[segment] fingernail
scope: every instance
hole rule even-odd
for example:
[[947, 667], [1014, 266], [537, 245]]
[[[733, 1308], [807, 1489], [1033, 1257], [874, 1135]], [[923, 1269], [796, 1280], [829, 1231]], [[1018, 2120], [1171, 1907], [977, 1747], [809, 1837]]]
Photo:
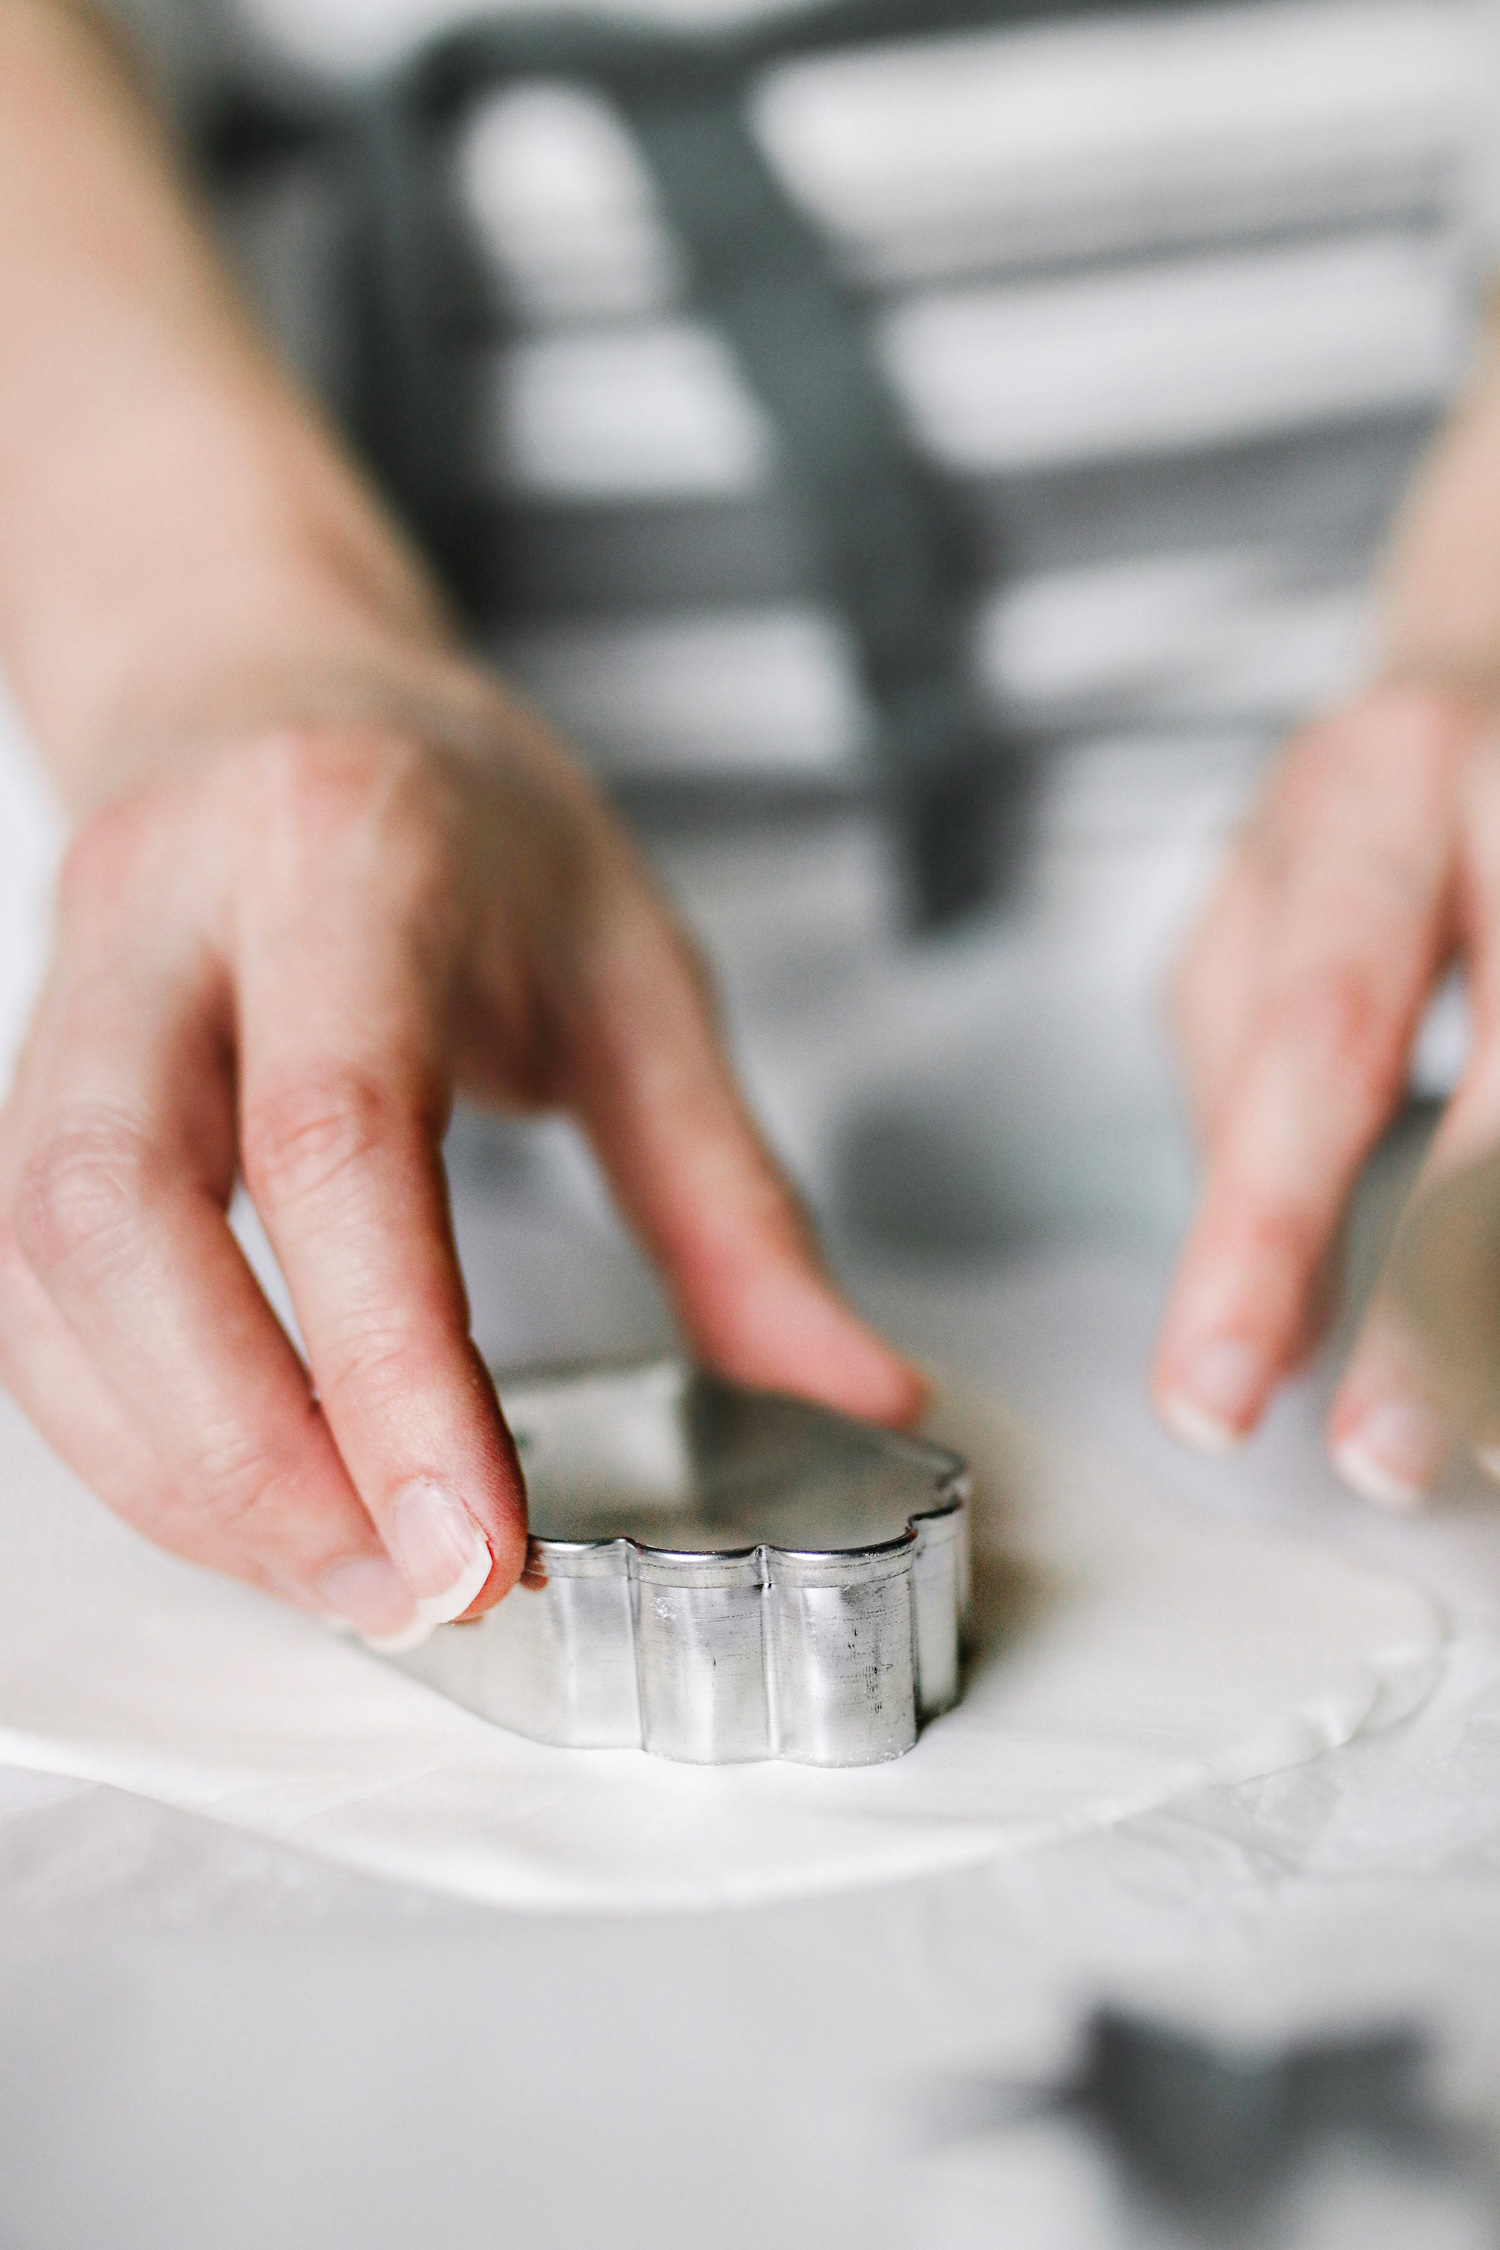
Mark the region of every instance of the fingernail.
[[460, 1616], [471, 1604], [489, 1577], [494, 1562], [489, 1544], [469, 1510], [457, 1497], [433, 1483], [421, 1482], [405, 1488], [394, 1506], [389, 1543], [415, 1600], [418, 1616], [429, 1625], [448, 1622]]
[[391, 1561], [384, 1555], [353, 1557], [331, 1566], [321, 1575], [316, 1589], [323, 1612], [354, 1631], [374, 1646], [386, 1649], [415, 1644], [410, 1636], [424, 1637], [427, 1629], [417, 1613], [409, 1586]]
[[1334, 1448], [1332, 1457], [1338, 1473], [1360, 1496], [1389, 1509], [1408, 1510], [1419, 1507], [1442, 1465], [1444, 1449], [1443, 1429], [1437, 1417], [1426, 1408], [1404, 1400], [1381, 1402], [1367, 1413], [1354, 1430]]
[[1265, 1360], [1256, 1347], [1239, 1339], [1223, 1338], [1202, 1345], [1186, 1362], [1173, 1387], [1158, 1397], [1158, 1414], [1170, 1432], [1187, 1445], [1206, 1453], [1226, 1453], [1240, 1442], [1262, 1394], [1266, 1380]]

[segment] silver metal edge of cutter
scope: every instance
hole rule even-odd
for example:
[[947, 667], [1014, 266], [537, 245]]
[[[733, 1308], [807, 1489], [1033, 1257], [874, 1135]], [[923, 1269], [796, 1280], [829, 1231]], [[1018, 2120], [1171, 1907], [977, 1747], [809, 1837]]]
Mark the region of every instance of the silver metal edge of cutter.
[[[568, 1747], [634, 1747], [689, 1764], [724, 1764], [779, 1759], [826, 1768], [866, 1765], [897, 1758], [914, 1746], [920, 1726], [959, 1701], [969, 1593], [969, 1471], [960, 1457], [926, 1441], [845, 1423], [912, 1464], [914, 1503], [904, 1532], [880, 1543], [812, 1552], [756, 1542], [728, 1550], [674, 1550], [623, 1537], [589, 1540], [532, 1539], [526, 1582], [474, 1624], [439, 1626], [423, 1646], [384, 1659], [480, 1715], [532, 1740]], [[695, 1383], [734, 1396], [739, 1388], [671, 1361], [497, 1379], [513, 1427], [524, 1428], [530, 1411], [614, 1400], [644, 1428], [649, 1415], [682, 1418]], [[846, 1419], [818, 1410], [829, 1429]]]

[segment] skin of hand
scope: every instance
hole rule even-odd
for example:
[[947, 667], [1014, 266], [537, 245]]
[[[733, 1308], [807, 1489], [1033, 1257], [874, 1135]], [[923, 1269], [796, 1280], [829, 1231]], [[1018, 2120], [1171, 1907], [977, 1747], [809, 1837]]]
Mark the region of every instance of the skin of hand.
[[[0, 1123], [0, 1378], [60, 1453], [110, 1505], [157, 1542], [390, 1645], [498, 1601], [524, 1568], [526, 1499], [514, 1449], [472, 1341], [447, 1206], [440, 1142], [456, 1090], [513, 1108], [567, 1110], [588, 1134], [625, 1213], [665, 1273], [689, 1343], [722, 1371], [900, 1424], [921, 1408], [921, 1379], [856, 1319], [823, 1276], [798, 1204], [756, 1132], [721, 1051], [704, 974], [628, 838], [540, 722], [458, 653], [430, 585], [312, 410], [262, 351], [196, 224], [143, 102], [96, 29], [55, 0], [0, 0], [0, 522], [0, 646], [14, 688], [78, 821], [60, 880], [55, 955]], [[227, 1225], [226, 1204], [242, 1173], [286, 1274], [308, 1352], [305, 1367], [269, 1310]]]
[[[1278, 1383], [1307, 1356], [1323, 1329], [1341, 1217], [1363, 1162], [1404, 1098], [1412, 1042], [1434, 985], [1455, 961], [1466, 968], [1472, 1032], [1470, 1061], [1429, 1152], [1426, 1179], [1484, 1151], [1500, 1137], [1500, 360], [1492, 332], [1487, 365], [1419, 480], [1396, 533], [1387, 587], [1387, 668], [1382, 683], [1290, 742], [1185, 954], [1175, 984], [1174, 1011], [1205, 1168], [1200, 1204], [1169, 1298], [1151, 1382], [1159, 1417], [1184, 1442], [1217, 1451], [1254, 1429]], [[1327, 1436], [1336, 1466], [1354, 1488], [1386, 1505], [1413, 1506], [1441, 1473], [1448, 1439], [1409, 1343], [1378, 1292], [1332, 1403]]]

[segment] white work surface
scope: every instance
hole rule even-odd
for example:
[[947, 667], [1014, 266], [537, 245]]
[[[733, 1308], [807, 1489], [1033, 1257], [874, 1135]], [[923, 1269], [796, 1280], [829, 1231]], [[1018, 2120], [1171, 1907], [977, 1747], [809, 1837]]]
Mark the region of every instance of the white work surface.
[[1426, 1710], [1396, 1730], [1264, 1783], [1215, 1791], [999, 1867], [773, 1909], [619, 1920], [499, 1914], [370, 1880], [105, 1790], [22, 1775], [4, 1777], [0, 1842], [6, 2037], [0, 2044], [0, 2239], [12, 2250], [71, 2245], [404, 2245], [413, 2239], [573, 2243], [925, 2242], [916, 2124], [952, 2072], [1050, 2075], [1064, 2063], [1087, 2005], [1106, 1996], [1257, 2034], [1417, 2016], [1440, 2034], [1452, 2072], [1472, 2091], [1500, 2082], [1493, 1996], [1500, 1967], [1495, 1850], [1500, 1837], [1500, 1514], [1475, 1497], [1415, 1524], [1381, 1519], [1341, 1492], [1319, 1460], [1314, 1388], [1286, 1400], [1257, 1444], [1225, 1465], [1190, 1461], [1153, 1432], [1139, 1395], [1156, 1285], [1121, 1268], [1055, 1265], [924, 1283], [869, 1277], [866, 1300], [914, 1339], [1200, 1505], [1287, 1525], [1398, 1565], [1439, 1593], [1455, 1621], [1448, 1673]]

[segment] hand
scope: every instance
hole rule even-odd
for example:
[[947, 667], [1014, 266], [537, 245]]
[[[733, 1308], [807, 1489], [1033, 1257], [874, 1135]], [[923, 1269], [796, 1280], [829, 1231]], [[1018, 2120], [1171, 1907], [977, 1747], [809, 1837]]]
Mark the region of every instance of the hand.
[[[0, 1376], [59, 1452], [121, 1514], [161, 1544], [387, 1642], [494, 1603], [521, 1573], [525, 1543], [524, 1483], [489, 1380], [475, 1353], [450, 1231], [440, 1147], [454, 1087], [515, 1107], [563, 1106], [587, 1130], [623, 1208], [665, 1272], [691, 1345], [722, 1371], [900, 1423], [921, 1405], [919, 1379], [844, 1308], [819, 1270], [798, 1205], [753, 1128], [718, 1048], [702, 973], [618, 826], [538, 728], [496, 698], [500, 713], [480, 746], [446, 746], [406, 724], [260, 728], [234, 747], [150, 781], [85, 824], [62, 872], [56, 955], [0, 1126]], [[245, 1266], [224, 1214], [241, 1170], [287, 1277], [311, 1363], [304, 1369]]]
[[[1252, 1430], [1276, 1386], [1318, 1338], [1340, 1218], [1362, 1163], [1403, 1097], [1412, 1040], [1433, 985], [1456, 956], [1466, 964], [1473, 1029], [1471, 1059], [1432, 1149], [1429, 1166], [1445, 1170], [1500, 1138], [1500, 716], [1479, 696], [1393, 685], [1378, 690], [1292, 741], [1188, 951], [1176, 988], [1176, 1016], [1206, 1168], [1200, 1208], [1180, 1261], [1157, 1353], [1152, 1390], [1163, 1422], [1186, 1441], [1217, 1450]], [[1411, 1504], [1434, 1481], [1444, 1461], [1445, 1433], [1400, 1336], [1378, 1311], [1367, 1320], [1330, 1412], [1329, 1437], [1336, 1465], [1355, 1488], [1390, 1505]]]

